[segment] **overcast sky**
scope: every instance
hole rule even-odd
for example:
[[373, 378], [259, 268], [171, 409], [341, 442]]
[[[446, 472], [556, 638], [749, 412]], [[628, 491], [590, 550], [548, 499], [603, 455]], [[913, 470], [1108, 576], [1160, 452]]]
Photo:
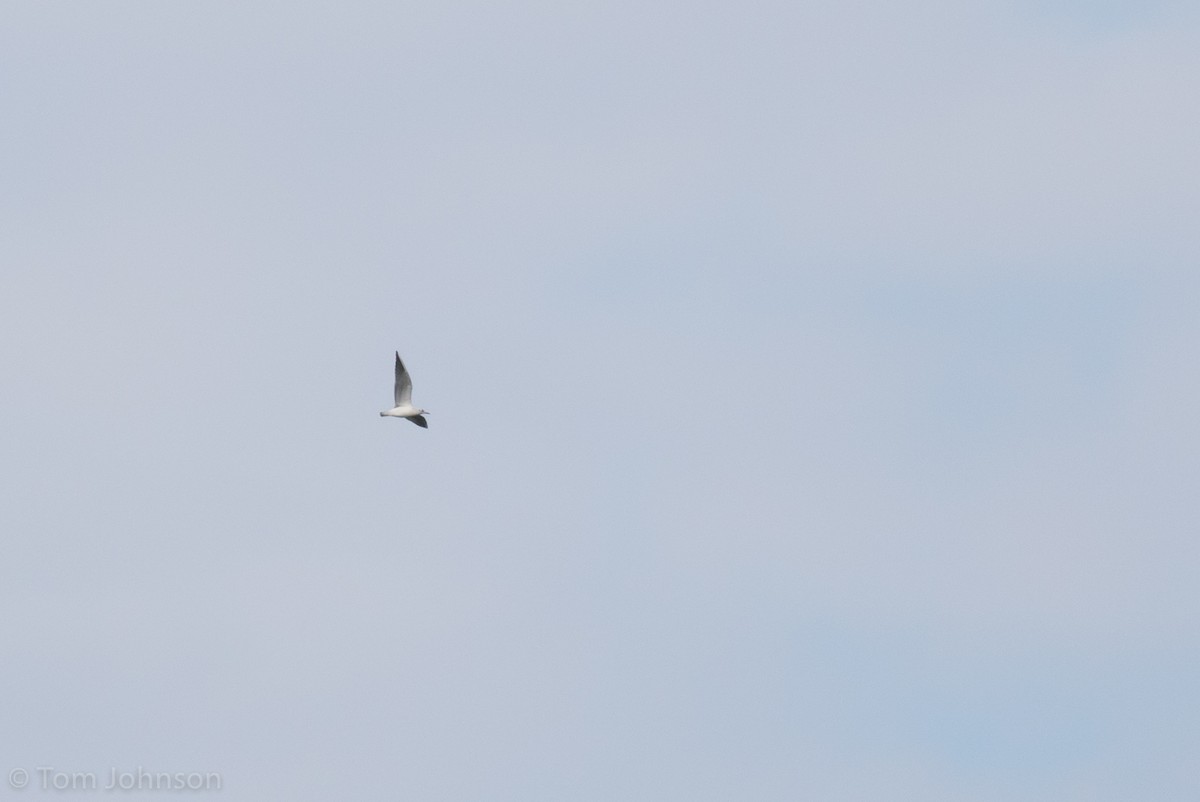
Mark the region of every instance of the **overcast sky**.
[[[33, 799], [51, 770], [94, 775], [102, 790], [113, 770], [219, 773], [222, 800], [388, 799], [538, 802], [1174, 800], [1200, 795], [1200, 493], [1200, 233], [1200, 17], [1193, 3], [1158, 0], [856, 0], [852, 2], [243, 2], [8, 2], [0, 6], [0, 687], [0, 799], [23, 770]], [[407, 362], [430, 429], [387, 418], [395, 349]]]

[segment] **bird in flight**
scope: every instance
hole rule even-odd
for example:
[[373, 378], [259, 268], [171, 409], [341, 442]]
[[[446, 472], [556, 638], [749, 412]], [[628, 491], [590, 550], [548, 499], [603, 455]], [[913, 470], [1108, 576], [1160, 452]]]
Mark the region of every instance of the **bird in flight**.
[[412, 381], [397, 351], [395, 362], [394, 408], [380, 412], [380, 416], [406, 418], [422, 428], [429, 428], [424, 416], [428, 411], [413, 406], [411, 402]]

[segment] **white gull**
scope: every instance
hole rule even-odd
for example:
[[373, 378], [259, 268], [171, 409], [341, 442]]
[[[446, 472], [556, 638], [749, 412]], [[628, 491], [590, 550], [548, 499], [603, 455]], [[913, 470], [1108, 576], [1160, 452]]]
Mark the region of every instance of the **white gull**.
[[422, 428], [428, 428], [427, 420], [422, 416], [429, 413], [427, 411], [413, 406], [411, 402], [412, 381], [397, 351], [395, 362], [394, 408], [380, 412], [380, 416], [406, 418]]

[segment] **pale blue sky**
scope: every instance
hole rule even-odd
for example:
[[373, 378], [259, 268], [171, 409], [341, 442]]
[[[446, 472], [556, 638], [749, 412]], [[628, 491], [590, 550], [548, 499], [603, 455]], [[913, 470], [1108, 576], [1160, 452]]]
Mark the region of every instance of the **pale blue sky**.
[[[220, 799], [619, 800], [1175, 800], [1200, 794], [1198, 455], [1200, 124], [1200, 17], [1186, 3], [864, 2], [852, 3], [102, 3], [7, 3], [0, 11], [0, 347], [1, 393], [0, 798], [11, 769], [213, 771], [225, 778]], [[390, 403], [392, 350], [409, 364], [429, 431], [376, 415]]]

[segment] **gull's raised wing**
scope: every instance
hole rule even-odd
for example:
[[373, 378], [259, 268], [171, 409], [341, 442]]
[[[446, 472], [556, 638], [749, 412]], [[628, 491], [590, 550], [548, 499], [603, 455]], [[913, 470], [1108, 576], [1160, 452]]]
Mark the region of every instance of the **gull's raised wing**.
[[394, 400], [397, 407], [409, 404], [411, 398], [412, 388], [412, 384], [411, 379], [397, 351], [396, 353], [395, 370]]

